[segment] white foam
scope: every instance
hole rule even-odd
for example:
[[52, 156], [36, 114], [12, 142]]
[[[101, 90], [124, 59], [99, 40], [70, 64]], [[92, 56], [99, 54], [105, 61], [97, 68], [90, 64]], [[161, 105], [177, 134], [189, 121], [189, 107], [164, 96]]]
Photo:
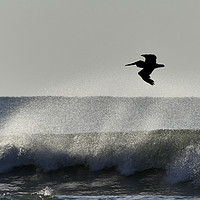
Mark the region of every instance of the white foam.
[[167, 181], [173, 184], [176, 183], [188, 181], [192, 181], [195, 185], [199, 185], [200, 187], [200, 145], [198, 145], [194, 143], [186, 147], [180, 154], [180, 155], [175, 158], [173, 162], [171, 162], [167, 171], [167, 178], [166, 176]]

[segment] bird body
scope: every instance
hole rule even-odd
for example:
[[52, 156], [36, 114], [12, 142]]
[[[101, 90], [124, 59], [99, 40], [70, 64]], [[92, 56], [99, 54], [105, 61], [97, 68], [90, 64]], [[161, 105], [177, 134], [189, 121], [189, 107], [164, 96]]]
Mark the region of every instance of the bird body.
[[143, 80], [152, 85], [154, 85], [154, 81], [150, 78], [150, 74], [152, 73], [154, 69], [162, 67], [164, 67], [164, 65], [162, 64], [157, 64], [156, 61], [157, 57], [153, 54], [145, 54], [141, 55], [141, 56], [145, 57], [145, 61], [140, 60], [133, 63], [127, 64], [124, 66], [130, 66], [135, 65], [140, 68], [144, 68], [138, 73], [140, 75]]

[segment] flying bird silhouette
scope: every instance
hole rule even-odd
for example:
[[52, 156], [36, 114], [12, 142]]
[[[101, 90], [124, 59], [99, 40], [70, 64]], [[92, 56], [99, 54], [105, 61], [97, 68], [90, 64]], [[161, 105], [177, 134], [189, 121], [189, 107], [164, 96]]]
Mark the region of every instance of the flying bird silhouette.
[[156, 61], [157, 58], [156, 55], [152, 54], [144, 54], [140, 56], [143, 56], [145, 59], [145, 61], [140, 60], [133, 63], [127, 64], [124, 66], [128, 66], [135, 65], [140, 68], [144, 68], [138, 73], [144, 81], [152, 85], [154, 85], [154, 81], [151, 79], [150, 75], [153, 71], [153, 70], [157, 68], [164, 67], [164, 64], [157, 64]]

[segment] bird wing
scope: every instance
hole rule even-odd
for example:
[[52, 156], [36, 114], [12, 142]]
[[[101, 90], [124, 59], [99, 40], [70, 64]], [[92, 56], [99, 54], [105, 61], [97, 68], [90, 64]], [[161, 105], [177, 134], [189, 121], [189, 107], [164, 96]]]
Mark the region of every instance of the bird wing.
[[141, 70], [138, 74], [141, 76], [145, 76], [150, 78], [150, 74], [152, 73], [154, 69], [152, 68], [145, 68]]
[[151, 79], [150, 74], [151, 74], [153, 70], [145, 69], [143, 69], [137, 74], [140, 75], [143, 80], [148, 83], [152, 85], [154, 85], [154, 81]]

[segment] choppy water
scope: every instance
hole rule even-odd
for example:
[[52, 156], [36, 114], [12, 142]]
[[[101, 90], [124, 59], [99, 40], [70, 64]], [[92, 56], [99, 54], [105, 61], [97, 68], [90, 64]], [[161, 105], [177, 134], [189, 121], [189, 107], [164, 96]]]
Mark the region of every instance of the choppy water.
[[65, 97], [35, 97], [7, 98], [1, 97], [0, 103], [0, 199], [89, 199], [160, 199], [199, 198], [200, 192], [200, 98], [124, 98], [102, 97], [69, 98]]

